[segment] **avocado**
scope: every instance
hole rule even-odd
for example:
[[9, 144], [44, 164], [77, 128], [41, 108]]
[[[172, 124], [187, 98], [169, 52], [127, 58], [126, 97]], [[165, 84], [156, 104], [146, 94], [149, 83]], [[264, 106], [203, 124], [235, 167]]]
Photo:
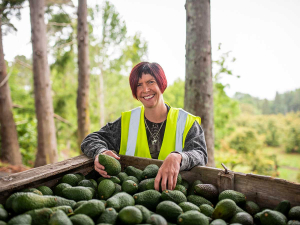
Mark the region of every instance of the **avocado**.
[[78, 186], [86, 187], [90, 187], [94, 189], [96, 188], [93, 183], [89, 180], [84, 179], [84, 180], [79, 181], [77, 185]]
[[186, 197], [187, 195], [187, 189], [182, 185], [176, 185], [174, 189], [175, 190], [181, 191]]
[[218, 202], [212, 215], [212, 219], [222, 219], [226, 221], [228, 220], [235, 214], [236, 210], [236, 204], [233, 200], [229, 199], [225, 199]]
[[153, 184], [149, 186], [153, 186], [153, 188], [149, 188], [154, 190], [154, 184], [155, 178], [150, 178], [148, 179], [143, 180], [137, 185], [139, 186], [138, 191], [138, 192], [142, 192], [150, 189], [147, 189], [148, 185], [148, 183], [152, 183]]
[[185, 187], [187, 191], [189, 188], [189, 184], [187, 180], [183, 179], [182, 178], [181, 185]]
[[114, 183], [115, 186], [115, 190], [113, 194], [114, 195], [120, 192], [122, 192], [122, 188], [121, 185], [120, 185], [116, 183]]
[[240, 212], [236, 214], [231, 218], [230, 222], [231, 224], [235, 223], [239, 223], [245, 225], [253, 225], [253, 219], [251, 215], [249, 213], [245, 212]]
[[227, 224], [224, 220], [220, 219], [216, 219], [214, 220], [209, 224], [212, 225], [227, 225]]
[[72, 225], [72, 223], [68, 216], [61, 210], [59, 210], [55, 212], [51, 215], [48, 225]]
[[150, 210], [155, 210], [157, 205], [159, 204], [161, 197], [161, 193], [155, 190], [148, 190], [143, 192], [137, 193], [133, 196], [133, 197], [135, 201], [135, 204], [143, 205], [144, 206]]
[[120, 210], [118, 217], [121, 222], [125, 224], [138, 224], [142, 222], [143, 221], [143, 217], [142, 213], [137, 207], [131, 206], [127, 206]]
[[56, 205], [56, 201], [54, 197], [55, 196], [42, 196], [32, 193], [28, 192], [26, 193], [24, 192], [20, 195], [19, 195], [13, 199], [12, 206], [13, 211], [19, 214], [30, 210], [42, 208], [47, 207], [55, 207]]
[[192, 210], [196, 210], [200, 212], [200, 208], [194, 204], [190, 202], [184, 202], [177, 204], [182, 208], [183, 212], [186, 212]]
[[260, 211], [260, 208], [255, 202], [251, 201], [246, 201], [246, 202], [243, 208], [244, 208], [245, 211], [249, 213], [249, 214], [253, 216]]
[[203, 204], [198, 208], [200, 208], [200, 212], [207, 216], [208, 217], [212, 218], [212, 216], [214, 209], [213, 207], [207, 204]]
[[5, 208], [8, 210], [12, 209], [12, 203], [13, 201], [16, 197], [25, 194], [22, 192], [17, 192], [13, 194], [8, 197], [5, 203]]
[[100, 216], [97, 220], [97, 224], [101, 223], [116, 224], [117, 219], [118, 215], [118, 214], [114, 208], [106, 208], [105, 210]]
[[244, 205], [246, 201], [246, 197], [243, 193], [232, 190], [226, 190], [222, 192], [219, 195], [219, 201], [223, 200], [224, 199], [230, 199], [234, 201], [237, 205], [242, 206]]
[[168, 221], [176, 223], [177, 221], [178, 216], [182, 213], [183, 213], [183, 211], [180, 206], [179, 206], [175, 203], [172, 201], [170, 201], [166, 200], [168, 201], [163, 201], [158, 204], [156, 208], [156, 212], [162, 216]]
[[135, 203], [135, 201], [132, 196], [124, 192], [121, 192], [109, 198], [106, 202], [106, 207], [111, 207], [115, 209], [118, 212], [123, 208], [127, 206], [133, 206]]
[[203, 204], [207, 204], [212, 206], [213, 208], [213, 204], [208, 200], [200, 196], [196, 195], [190, 195], [187, 197], [187, 201], [192, 203], [198, 206], [199, 207]]
[[135, 194], [138, 190], [138, 186], [134, 181], [130, 180], [127, 180], [123, 182], [122, 185], [122, 190], [127, 193], [131, 195]]
[[89, 179], [89, 180], [93, 185], [96, 190], [98, 186], [98, 183], [93, 179]]
[[98, 178], [97, 183], [99, 184], [101, 181], [106, 180], [110, 180], [115, 183], [120, 184], [121, 184], [121, 183], [120, 179], [116, 176], [111, 176], [110, 178], [106, 178], [102, 177]]
[[66, 215], [72, 214], [73, 213], [73, 209], [69, 206], [61, 205], [63, 206], [59, 206], [50, 208], [53, 212], [55, 212], [59, 210], [63, 211]]
[[285, 200], [282, 201], [276, 206], [274, 210], [280, 212], [286, 216], [288, 216], [288, 213], [291, 208], [291, 205], [289, 201]]
[[16, 216], [12, 218], [8, 221], [7, 225], [31, 225], [32, 221], [32, 219], [30, 215], [26, 214], [23, 214]]
[[86, 187], [76, 186], [78, 187], [72, 187], [63, 189], [62, 194], [63, 197], [68, 199], [73, 200], [77, 202], [78, 201], [87, 200], [91, 200], [93, 197], [93, 192]]
[[42, 192], [35, 188], [27, 188], [20, 191], [23, 192], [29, 192], [34, 193], [39, 195], [43, 195]]
[[286, 225], [286, 222], [283, 216], [281, 213], [273, 210], [265, 210], [260, 216], [260, 221], [262, 225]]
[[158, 172], [159, 168], [156, 164], [151, 164], [147, 166], [146, 166], [142, 173], [142, 178], [144, 179], [155, 178]]
[[79, 183], [80, 181], [85, 179], [85, 176], [81, 173], [75, 173], [77, 174], [73, 174], [77, 177], [78, 181]]
[[121, 171], [121, 165], [119, 161], [113, 157], [112, 156], [100, 154], [98, 157], [99, 163], [105, 167], [105, 170], [109, 176], [114, 176], [118, 175]]
[[288, 221], [287, 225], [300, 225], [300, 221], [295, 220], [292, 220]]
[[161, 195], [161, 199], [165, 201], [166, 200], [172, 201], [176, 203], [177, 204], [178, 204], [182, 202], [186, 202], [187, 200], [186, 196], [180, 191], [176, 190], [167, 190], [163, 191]]
[[112, 196], [115, 191], [115, 187], [116, 189], [114, 182], [110, 180], [106, 179], [104, 180], [103, 180], [99, 183], [98, 188], [98, 194], [100, 199], [105, 200], [106, 200]]
[[6, 221], [8, 217], [8, 213], [4, 208], [0, 208], [0, 220], [5, 221]]
[[129, 176], [133, 176], [137, 178], [139, 182], [140, 181], [143, 179], [142, 175], [143, 171], [132, 166], [128, 166], [125, 170], [125, 173]]
[[190, 210], [192, 211], [188, 211], [178, 216], [177, 223], [180, 225], [180, 224], [187, 225], [201, 224], [202, 225], [209, 225], [209, 221], [207, 217], [203, 214], [196, 210]]
[[139, 180], [134, 176], [129, 176], [125, 178], [123, 182], [123, 183], [128, 180], [132, 180], [133, 181], [137, 184], [139, 184]]
[[300, 206], [295, 206], [291, 208], [288, 214], [289, 221], [290, 220], [296, 220], [300, 221]]
[[199, 180], [195, 180], [192, 185], [191, 184], [187, 192], [187, 195], [195, 195], [195, 186], [199, 184], [203, 184], [203, 182]]
[[81, 200], [83, 201], [78, 201], [74, 206], [73, 208], [74, 210], [83, 204], [89, 201], [85, 200]]
[[43, 208], [41, 209], [37, 209], [28, 211], [26, 214], [31, 216], [32, 220], [32, 225], [48, 225], [48, 223], [53, 212], [51, 209], [47, 208]]
[[152, 214], [154, 215], [151, 215], [149, 219], [147, 221], [148, 224], [155, 225], [168, 225], [168, 224], [165, 218], [160, 215], [156, 214]]
[[41, 195], [53, 195], [53, 191], [48, 187], [46, 186], [40, 186], [36, 188], [43, 194]]
[[60, 183], [66, 183], [72, 186], [76, 186], [79, 180], [78, 179], [76, 175], [72, 174], [67, 174], [65, 175], [61, 178]]
[[180, 173], [178, 173], [176, 185], [180, 185], [182, 181], [182, 177]]
[[141, 212], [143, 217], [142, 223], [146, 223], [149, 218], [150, 218], [151, 214], [149, 210], [145, 207], [141, 205], [135, 205], [134, 207], [138, 208]]
[[54, 195], [61, 196], [63, 195], [62, 192], [65, 188], [68, 188], [73, 187], [69, 184], [65, 183], [61, 183], [59, 184], [55, 187], [53, 191], [54, 193]]
[[124, 172], [121, 172], [117, 175], [116, 176], [118, 179], [119, 177], [120, 183], [123, 183], [124, 179], [129, 176]]
[[92, 219], [86, 215], [82, 214], [77, 214], [71, 217], [70, 218], [71, 221], [73, 225], [95, 225]]
[[195, 191], [195, 194], [199, 195], [213, 202], [216, 202], [218, 198], [219, 193], [217, 188], [214, 185], [210, 184], [199, 184], [194, 187]]
[[100, 216], [103, 211], [104, 213], [105, 207], [105, 205], [100, 200], [92, 199], [94, 200], [90, 200], [84, 203], [74, 210], [74, 214], [84, 214], [94, 219], [95, 219]]

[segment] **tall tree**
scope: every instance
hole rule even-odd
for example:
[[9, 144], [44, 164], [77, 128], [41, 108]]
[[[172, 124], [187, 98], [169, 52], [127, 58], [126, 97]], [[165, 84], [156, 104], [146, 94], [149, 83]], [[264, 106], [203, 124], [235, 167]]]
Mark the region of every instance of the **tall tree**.
[[87, 11], [87, 0], [78, 0], [78, 21], [77, 30], [78, 52], [78, 81], [77, 104], [77, 108], [78, 114], [77, 118], [78, 124], [78, 139], [79, 145], [85, 137], [90, 131], [89, 105], [89, 85], [90, 77], [89, 73], [90, 73], [89, 69], [90, 65], [89, 60], [89, 48], [88, 50], [89, 44], [88, 34]]
[[186, 71], [185, 94], [185, 109], [194, 114], [201, 117], [201, 124], [204, 130], [208, 152], [208, 166], [215, 166], [214, 159], [214, 122], [213, 99], [212, 65], [211, 54], [211, 39], [210, 16], [210, 0], [186, 0]]
[[[2, 20], [4, 20], [6, 24], [13, 28], [12, 24], [9, 23], [8, 14], [11, 14], [14, 9], [21, 7], [24, 1], [3, 1], [0, 5], [0, 124], [1, 146], [1, 160], [7, 162], [11, 164], [16, 165], [22, 164], [22, 157], [19, 148], [18, 137], [15, 123], [13, 118], [12, 105], [12, 101], [10, 92], [10, 88], [8, 83], [9, 75], [7, 74], [5, 61], [4, 58], [4, 54], [2, 36]], [[19, 17], [19, 10], [17, 14]]]
[[51, 92], [50, 73], [47, 56], [47, 48], [46, 27], [44, 21], [44, 8], [45, 4], [44, 0], [30, 0], [30, 10], [31, 28], [32, 38], [33, 60], [34, 86], [36, 115], [38, 123], [38, 148], [35, 163], [35, 167], [41, 166], [47, 164], [57, 162], [58, 158], [55, 128], [54, 117]]

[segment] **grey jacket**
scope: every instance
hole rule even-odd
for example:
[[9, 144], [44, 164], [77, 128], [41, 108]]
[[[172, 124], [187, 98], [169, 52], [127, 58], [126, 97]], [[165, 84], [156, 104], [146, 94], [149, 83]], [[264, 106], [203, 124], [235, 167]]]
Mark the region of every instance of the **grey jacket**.
[[[107, 124], [98, 131], [92, 133], [87, 136], [83, 141], [81, 145], [81, 149], [84, 154], [91, 158], [95, 158], [95, 156], [106, 150], [115, 150], [118, 154], [120, 150], [121, 134], [121, 117], [115, 121]], [[180, 171], [189, 170], [195, 166], [200, 165], [202, 166], [206, 164], [208, 159], [204, 133], [202, 128], [197, 121], [195, 121], [188, 133], [185, 140], [185, 144], [182, 152], [175, 152], [181, 154], [182, 158], [180, 167]], [[166, 123], [162, 124], [156, 124], [149, 121], [145, 119], [148, 127], [147, 132], [148, 143], [151, 155], [153, 159], [157, 159], [163, 138]], [[157, 143], [153, 145], [151, 141], [151, 135], [148, 129], [149, 127], [151, 131], [152, 124], [157, 125], [153, 127], [158, 127], [162, 126], [159, 135], [159, 139]], [[153, 130], [150, 132], [153, 134]]]

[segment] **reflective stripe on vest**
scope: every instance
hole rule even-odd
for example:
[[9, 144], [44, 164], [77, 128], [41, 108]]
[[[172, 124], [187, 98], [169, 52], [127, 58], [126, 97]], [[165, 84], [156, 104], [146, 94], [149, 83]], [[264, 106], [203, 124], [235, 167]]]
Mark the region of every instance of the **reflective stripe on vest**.
[[131, 112], [129, 127], [129, 130], [127, 144], [126, 155], [133, 156], [134, 156], [135, 152], [137, 138], [139, 125], [140, 119], [136, 119], [139, 118], [140, 118], [141, 110], [141, 108], [139, 107], [134, 109]]
[[[129, 111], [122, 113], [121, 122], [121, 135], [120, 154], [123, 155], [137, 156], [140, 157], [151, 158], [147, 137], [146, 130], [144, 123], [144, 107], [142, 106]], [[171, 107], [168, 113], [165, 130], [165, 132], [158, 159], [163, 160], [172, 152], [175, 151], [182, 152], [186, 136], [193, 123], [197, 120], [200, 125], [201, 119], [188, 113], [182, 109], [177, 109]]]

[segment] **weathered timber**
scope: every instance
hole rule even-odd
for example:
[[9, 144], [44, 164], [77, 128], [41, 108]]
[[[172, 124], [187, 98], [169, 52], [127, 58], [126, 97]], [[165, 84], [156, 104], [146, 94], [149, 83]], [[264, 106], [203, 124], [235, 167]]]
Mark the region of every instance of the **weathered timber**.
[[3, 177], [0, 178], [0, 203], [4, 203], [7, 198], [13, 193], [29, 187], [37, 187], [43, 185], [51, 187], [55, 186], [61, 177], [66, 174], [71, 173], [77, 173], [79, 172], [85, 175], [92, 171], [94, 168], [94, 161], [82, 155], [64, 161], [35, 168], [22, 172], [13, 174], [9, 176]]
[[218, 173], [218, 183], [219, 193], [220, 193], [225, 190], [234, 190], [234, 173], [230, 172], [226, 173], [226, 172], [222, 171]]
[[[287, 181], [286, 180], [259, 175], [238, 173], [230, 171], [230, 173], [225, 175], [223, 170], [215, 168], [201, 166], [197, 166], [188, 171], [182, 171], [181, 173], [182, 177], [190, 183], [197, 179], [198, 179], [205, 183], [209, 183], [217, 186], [219, 190], [232, 189], [244, 193], [248, 200], [254, 201], [262, 207], [273, 208], [282, 200], [289, 200], [293, 206], [300, 205], [300, 184]], [[4, 203], [7, 197], [11, 194], [24, 188], [31, 187], [37, 187], [41, 185], [46, 185], [50, 187], [55, 186], [60, 178], [67, 173], [83, 173], [85, 176], [94, 170], [94, 164], [93, 159], [90, 159], [83, 155], [60, 162], [40, 167], [8, 176], [0, 178], [0, 203]], [[148, 164], [154, 164], [161, 166], [163, 161], [129, 156], [121, 156], [120, 162], [123, 170], [128, 166], [133, 166], [140, 169], [144, 169]]]

